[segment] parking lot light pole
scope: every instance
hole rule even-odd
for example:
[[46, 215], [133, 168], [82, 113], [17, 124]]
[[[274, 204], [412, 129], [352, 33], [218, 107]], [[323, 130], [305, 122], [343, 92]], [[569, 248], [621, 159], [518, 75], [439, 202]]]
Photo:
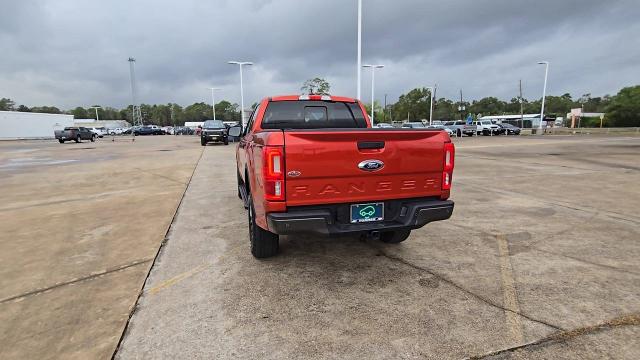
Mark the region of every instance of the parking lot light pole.
[[215, 103], [215, 92], [216, 90], [220, 90], [220, 88], [211, 87], [207, 88], [211, 90], [212, 100], [213, 116], [213, 120], [216, 120]]
[[241, 116], [243, 129], [246, 126], [244, 110], [244, 105], [243, 84], [243, 73], [242, 69], [244, 65], [250, 66], [254, 64], [251, 62], [232, 61], [228, 61], [229, 64], [239, 65], [240, 78], [240, 82], [241, 104]]
[[361, 67], [362, 69], [361, 52], [362, 18], [362, 0], [358, 0], [358, 4], [357, 27], [357, 92], [356, 99], [360, 100], [361, 96]]
[[371, 102], [372, 100], [371, 108], [371, 112], [370, 116], [371, 120], [371, 125], [373, 128], [374, 124], [375, 102], [375, 69], [384, 67], [384, 65], [375, 64], [377, 65], [369, 64], [364, 64], [366, 65], [362, 65], [362, 67], [371, 68], [371, 79], [372, 83], [371, 84]]
[[95, 109], [96, 117], [96, 121], [99, 121], [98, 109], [102, 109], [101, 108], [100, 106], [94, 106], [89, 108]]
[[542, 61], [538, 62], [538, 64], [543, 65], [545, 65], [545, 74], [543, 90], [542, 102], [541, 106], [540, 121], [539, 126], [540, 132], [542, 129], [542, 124], [544, 120], [544, 112], [545, 102], [546, 92], [548, 73], [549, 66], [549, 62], [547, 61]]
[[432, 125], [433, 115], [432, 117], [433, 111], [433, 97], [434, 87], [426, 87], [426, 89], [428, 89], [430, 93], [430, 107], [429, 122], [430, 127]]

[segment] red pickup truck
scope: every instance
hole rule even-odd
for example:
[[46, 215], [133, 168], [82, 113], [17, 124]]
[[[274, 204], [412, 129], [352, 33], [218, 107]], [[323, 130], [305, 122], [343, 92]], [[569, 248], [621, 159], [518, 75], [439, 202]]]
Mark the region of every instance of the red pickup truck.
[[280, 235], [307, 233], [330, 235], [367, 235], [389, 243], [398, 243], [408, 238], [411, 230], [419, 228], [430, 222], [448, 219], [452, 215], [454, 203], [449, 200], [454, 162], [454, 146], [446, 132], [438, 129], [405, 129], [373, 128], [362, 104], [356, 99], [324, 95], [277, 96], [263, 99], [250, 117], [245, 128], [232, 127], [228, 135], [241, 137], [236, 151], [238, 194], [248, 211], [249, 231], [252, 253], [257, 259], [272, 256], [278, 253]]

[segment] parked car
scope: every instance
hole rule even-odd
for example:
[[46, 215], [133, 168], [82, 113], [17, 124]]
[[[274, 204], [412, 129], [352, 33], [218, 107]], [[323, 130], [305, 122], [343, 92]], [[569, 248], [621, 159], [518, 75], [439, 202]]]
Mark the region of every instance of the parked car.
[[449, 136], [455, 136], [455, 131], [443, 125], [431, 125], [427, 126], [427, 129], [435, 129], [442, 130], [448, 133]]
[[477, 129], [476, 125], [472, 124], [468, 124], [464, 121], [458, 120], [460, 121], [448, 121], [444, 123], [444, 126], [454, 131], [454, 134], [459, 137], [463, 135], [472, 136], [476, 134]]
[[96, 134], [91, 131], [87, 128], [83, 127], [65, 127], [64, 130], [55, 130], [54, 133], [55, 138], [61, 143], [72, 140], [79, 143], [83, 140], [89, 140], [92, 142], [94, 142], [97, 136]]
[[494, 124], [489, 120], [479, 120], [481, 121], [476, 121], [474, 122], [476, 126], [477, 134], [479, 135], [481, 134], [487, 136], [492, 135], [496, 135], [500, 132], [500, 127], [498, 125]]
[[264, 98], [250, 117], [246, 128], [236, 127], [229, 129], [230, 135], [242, 137], [236, 150], [238, 193], [248, 211], [249, 237], [253, 256], [259, 258], [277, 255], [280, 235], [311, 233], [326, 235], [366, 235], [390, 243], [398, 243], [408, 239], [412, 230], [420, 228], [430, 222], [448, 219], [452, 215], [454, 203], [449, 200], [454, 162], [454, 146], [445, 131], [422, 131], [395, 129], [373, 129], [362, 104], [356, 99], [323, 95], [296, 95]]
[[207, 142], [222, 142], [227, 146], [229, 142], [227, 128], [224, 123], [220, 120], [207, 120], [204, 121], [200, 135], [201, 143], [202, 146], [206, 146]]
[[394, 128], [391, 124], [387, 123], [379, 123], [374, 126], [376, 128]]
[[505, 123], [499, 124], [504, 130], [504, 133], [507, 135], [520, 135], [521, 131], [521, 128], [518, 127], [511, 124]]
[[403, 123], [401, 127], [404, 128], [411, 128], [409, 129], [416, 128], [425, 128], [426, 126], [421, 122], [405, 122], [407, 123]]
[[175, 130], [175, 134], [178, 135], [193, 135], [195, 131], [191, 128], [187, 127], [180, 127]]
[[107, 129], [104, 127], [93, 127], [88, 129], [95, 134], [100, 138], [103, 138], [105, 134], [106, 136], [108, 133]]
[[151, 135], [155, 135], [158, 133], [159, 129], [154, 129], [153, 127], [149, 126], [142, 126], [140, 127], [135, 127], [133, 131], [135, 136]]
[[113, 128], [108, 130], [109, 135], [113, 135], [111, 136], [118, 135], [122, 135], [125, 130], [122, 128]]

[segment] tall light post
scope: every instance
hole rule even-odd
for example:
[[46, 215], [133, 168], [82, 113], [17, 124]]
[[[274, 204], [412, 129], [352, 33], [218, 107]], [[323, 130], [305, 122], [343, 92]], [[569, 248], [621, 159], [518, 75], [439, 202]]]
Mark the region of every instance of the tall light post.
[[213, 119], [216, 120], [215, 103], [215, 92], [216, 90], [220, 90], [220, 88], [211, 87], [207, 88], [211, 90], [212, 100], [213, 115]]
[[433, 115], [432, 117], [433, 111], [433, 100], [434, 94], [433, 95], [434, 90], [434, 87], [426, 87], [426, 89], [428, 89], [430, 93], [430, 106], [429, 123], [430, 127], [432, 125]]
[[101, 108], [100, 106], [94, 106], [89, 108], [95, 109], [96, 117], [96, 121], [99, 121], [98, 109], [102, 109]]
[[375, 102], [375, 69], [384, 67], [384, 65], [376, 64], [364, 64], [366, 65], [362, 65], [362, 67], [371, 68], [371, 81], [372, 79], [371, 88], [371, 102], [372, 100], [371, 109], [371, 126], [375, 125], [374, 124]]
[[362, 66], [361, 55], [361, 46], [362, 24], [362, 0], [358, 0], [358, 4], [357, 27], [357, 95], [356, 97], [359, 101], [361, 97], [361, 70]]
[[228, 61], [228, 64], [238, 65], [239, 66], [240, 76], [240, 82], [241, 104], [241, 116], [243, 129], [246, 126], [244, 110], [244, 105], [243, 84], [243, 73], [242, 69], [244, 65], [250, 66], [254, 64], [251, 62], [232, 61]]
[[545, 76], [543, 90], [542, 102], [541, 107], [540, 120], [539, 129], [542, 130], [542, 125], [544, 118], [544, 112], [545, 102], [546, 92], [548, 73], [549, 66], [549, 62], [547, 61], [541, 61], [537, 63], [544, 66], [545, 64]]

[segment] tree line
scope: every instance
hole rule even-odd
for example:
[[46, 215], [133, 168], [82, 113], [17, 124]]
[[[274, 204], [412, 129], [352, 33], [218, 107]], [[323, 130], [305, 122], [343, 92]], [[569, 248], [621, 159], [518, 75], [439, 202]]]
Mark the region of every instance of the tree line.
[[[563, 118], [574, 108], [582, 108], [584, 113], [605, 113], [604, 126], [618, 127], [631, 126], [640, 126], [640, 86], [623, 88], [617, 95], [611, 96], [593, 97], [589, 94], [585, 94], [574, 100], [569, 93], [558, 96], [545, 96], [545, 115], [553, 114]], [[539, 113], [541, 108], [541, 99], [533, 100], [514, 98], [506, 101], [493, 97], [486, 97], [479, 100], [463, 101], [464, 111], [459, 111], [460, 101], [441, 98], [434, 101], [433, 120], [451, 120], [464, 119], [470, 114], [474, 117], [491, 115], [520, 114], [522, 100], [522, 112], [526, 114]], [[416, 88], [400, 96], [397, 102], [387, 105], [386, 110], [376, 102], [376, 110], [375, 118], [384, 122], [403, 120], [419, 121], [423, 119], [429, 119], [430, 107], [430, 91], [426, 88]], [[587, 118], [582, 120], [582, 127], [600, 126], [600, 118]], [[370, 111], [370, 105], [366, 108]]]
[[[154, 124], [162, 126], [177, 125], [182, 125], [188, 121], [201, 121], [213, 118], [213, 110], [211, 104], [207, 104], [203, 102], [199, 102], [185, 107], [175, 103], [161, 104], [144, 104], [140, 105], [141, 112], [144, 124]], [[0, 111], [40, 112], [42, 113], [65, 114], [73, 115], [77, 119], [96, 119], [96, 111], [92, 108], [77, 107], [73, 109], [65, 111], [53, 106], [36, 106], [30, 108], [24, 105], [17, 105], [11, 99], [3, 98], [0, 101]], [[241, 121], [240, 107], [238, 104], [223, 100], [215, 104], [216, 114], [216, 118], [225, 121]], [[103, 120], [126, 120], [132, 123], [132, 117], [133, 113], [131, 104], [128, 107], [121, 109], [106, 106], [97, 109], [98, 117]]]
[[[545, 101], [545, 114], [553, 114], [563, 117], [573, 108], [583, 108], [584, 112], [606, 113], [603, 125], [613, 127], [640, 126], [640, 86], [625, 87], [613, 96], [592, 97], [589, 93], [575, 99], [568, 93], [558, 96], [546, 96]], [[521, 103], [519, 98], [513, 98], [507, 101], [492, 97], [486, 97], [482, 99], [462, 102], [465, 111], [459, 112], [460, 101], [443, 98], [434, 101], [433, 119], [446, 121], [464, 118], [469, 114], [475, 117], [489, 115], [519, 114]], [[431, 92], [426, 88], [416, 88], [400, 96], [397, 102], [387, 105], [385, 109], [376, 101], [375, 106], [376, 110], [375, 117], [377, 122], [403, 121], [402, 120], [418, 121], [429, 118]], [[187, 121], [201, 121], [213, 118], [212, 108], [210, 104], [200, 102], [184, 107], [174, 103], [154, 105], [146, 104], [140, 105], [144, 122], [163, 126], [168, 125], [180, 125]], [[71, 110], [64, 111], [52, 106], [39, 106], [30, 108], [24, 105], [17, 106], [13, 101], [3, 97], [0, 101], [0, 110], [9, 111], [23, 111], [72, 114], [77, 118], [95, 118], [95, 109], [78, 107]], [[227, 121], [241, 121], [240, 105], [223, 100], [215, 105], [217, 118]], [[115, 119], [132, 121], [132, 106], [122, 109], [107, 107], [98, 109], [99, 119]], [[330, 85], [323, 79], [318, 78], [306, 81], [301, 90], [313, 93], [329, 93]], [[541, 99], [532, 101], [522, 98], [523, 113], [540, 113]], [[581, 125], [585, 127], [600, 126], [600, 118], [582, 119]], [[366, 103], [367, 111], [371, 111], [371, 105]]]

